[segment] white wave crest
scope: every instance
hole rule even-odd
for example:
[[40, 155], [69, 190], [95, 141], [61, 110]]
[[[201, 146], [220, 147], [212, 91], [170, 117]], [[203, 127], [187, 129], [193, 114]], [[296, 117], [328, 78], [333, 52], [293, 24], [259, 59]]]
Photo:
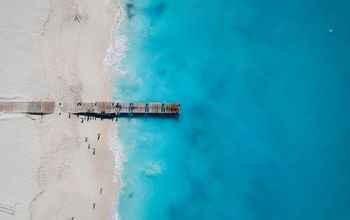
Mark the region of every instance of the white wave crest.
[[126, 74], [126, 72], [122, 70], [121, 66], [122, 62], [126, 55], [126, 53], [128, 49], [128, 40], [126, 36], [121, 34], [119, 31], [122, 24], [125, 20], [125, 14], [122, 8], [120, 6], [119, 8], [116, 23], [110, 35], [110, 41], [108, 49], [107, 47], [107, 52], [105, 57], [103, 61], [105, 72], [111, 72], [119, 74], [117, 75], [122, 75]]

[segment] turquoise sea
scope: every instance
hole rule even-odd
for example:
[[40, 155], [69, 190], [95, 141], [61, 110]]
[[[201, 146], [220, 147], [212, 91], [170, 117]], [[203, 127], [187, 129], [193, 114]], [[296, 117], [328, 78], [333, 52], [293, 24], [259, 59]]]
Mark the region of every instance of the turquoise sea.
[[115, 99], [139, 102], [152, 101], [181, 102], [181, 116], [177, 119], [143, 118], [119, 119], [119, 136], [128, 157], [124, 167], [123, 181], [125, 185], [121, 192], [118, 212], [122, 220], [184, 220], [188, 219], [255, 220], [350, 220], [350, 5], [350, 1], [340, 0], [296, 0], [286, 1], [268, 0], [264, 1], [254, 0], [239, 1], [235, 0], [123, 0], [122, 4], [127, 18], [119, 32], [129, 38], [128, 51], [123, 62], [123, 69], [131, 72], [115, 79]]

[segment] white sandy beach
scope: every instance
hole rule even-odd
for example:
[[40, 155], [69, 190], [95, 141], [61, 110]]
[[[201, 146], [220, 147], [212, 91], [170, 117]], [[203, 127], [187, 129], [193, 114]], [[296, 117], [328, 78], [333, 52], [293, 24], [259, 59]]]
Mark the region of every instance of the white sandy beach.
[[[10, 115], [0, 114], [0, 219], [72, 219], [113, 219], [116, 212], [116, 205], [120, 184], [120, 176], [115, 176], [115, 163], [113, 155], [108, 146], [108, 135], [115, 121], [105, 120], [91, 120], [81, 123], [81, 119], [73, 115], [70, 119], [67, 113], [40, 116], [35, 116], [35, 121], [23, 115]], [[104, 71], [103, 60], [105, 58], [111, 32], [118, 19], [119, 12], [116, 2], [100, 0], [83, 1], [63, 0], [42, 0], [26, 1], [15, 0], [0, 2], [0, 50], [0, 100], [46, 100], [59, 102], [84, 101], [110, 101], [112, 92], [109, 85], [110, 73]], [[97, 133], [101, 133], [101, 138], [97, 140]]]

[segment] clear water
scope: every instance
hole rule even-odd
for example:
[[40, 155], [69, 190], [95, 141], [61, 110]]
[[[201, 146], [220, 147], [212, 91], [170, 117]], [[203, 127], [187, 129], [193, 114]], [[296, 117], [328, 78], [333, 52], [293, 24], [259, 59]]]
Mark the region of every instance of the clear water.
[[116, 91], [115, 98], [127, 101], [154, 101], [181, 102], [181, 115], [179, 119], [119, 119], [119, 134], [128, 156], [123, 179], [125, 185], [120, 196], [119, 213], [122, 220], [187, 219], [231, 219], [248, 220], [252, 219], [299, 220], [350, 219], [350, 43], [350, 2], [345, 0], [325, 1], [304, 1], [300, 0], [284, 1], [270, 0], [266, 1], [252, 0], [245, 1], [227, 0], [136, 0], [123, 3], [129, 16], [122, 29], [129, 39], [129, 49], [123, 67], [131, 73], [115, 80]]

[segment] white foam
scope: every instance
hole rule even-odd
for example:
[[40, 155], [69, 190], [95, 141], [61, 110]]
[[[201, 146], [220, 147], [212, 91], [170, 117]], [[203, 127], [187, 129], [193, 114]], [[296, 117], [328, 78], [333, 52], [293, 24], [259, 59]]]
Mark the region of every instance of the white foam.
[[[120, 33], [121, 26], [125, 20], [125, 10], [118, 5], [119, 8], [116, 20], [116, 22], [110, 35], [110, 40], [106, 55], [103, 61], [105, 72], [111, 73], [115, 76], [122, 76], [128, 73], [122, 69], [122, 62], [126, 55], [128, 48], [128, 40], [126, 36]], [[118, 125], [114, 126], [111, 126], [108, 137], [108, 145], [114, 156], [115, 166], [113, 181], [114, 184], [119, 187], [118, 192], [123, 184], [122, 180], [123, 168], [124, 164], [127, 160], [123, 145], [122, 144], [118, 135]], [[117, 210], [119, 199], [119, 197], [114, 204], [111, 204], [111, 210], [112, 214], [115, 220], [120, 220]], [[106, 0], [107, 5], [109, 0]]]
[[123, 170], [123, 165], [125, 161], [126, 163], [126, 158], [123, 145], [122, 144], [119, 138], [118, 133], [117, 125], [115, 126], [111, 126], [108, 137], [108, 144], [109, 148], [112, 152], [115, 158], [115, 175], [113, 179], [113, 183], [120, 184], [121, 184], [121, 177]]
[[[114, 156], [115, 168], [114, 173], [113, 182], [118, 188], [119, 186], [118, 192], [120, 189], [120, 185], [121, 187], [122, 183], [123, 165], [126, 160], [126, 157], [124, 152], [124, 148], [119, 138], [117, 126], [111, 126], [108, 136], [108, 145]], [[118, 198], [116, 202], [117, 203], [112, 204], [112, 216], [116, 213], [115, 219], [120, 219], [118, 215], [117, 210], [119, 198]]]
[[125, 14], [123, 9], [119, 7], [116, 23], [110, 35], [110, 41], [108, 49], [107, 47], [107, 52], [105, 57], [103, 61], [105, 72], [111, 72], [115, 74], [122, 75], [126, 74], [126, 72], [122, 70], [121, 66], [122, 64], [123, 59], [125, 58], [128, 47], [128, 41], [127, 37], [119, 32], [120, 28], [122, 24], [125, 20]]

